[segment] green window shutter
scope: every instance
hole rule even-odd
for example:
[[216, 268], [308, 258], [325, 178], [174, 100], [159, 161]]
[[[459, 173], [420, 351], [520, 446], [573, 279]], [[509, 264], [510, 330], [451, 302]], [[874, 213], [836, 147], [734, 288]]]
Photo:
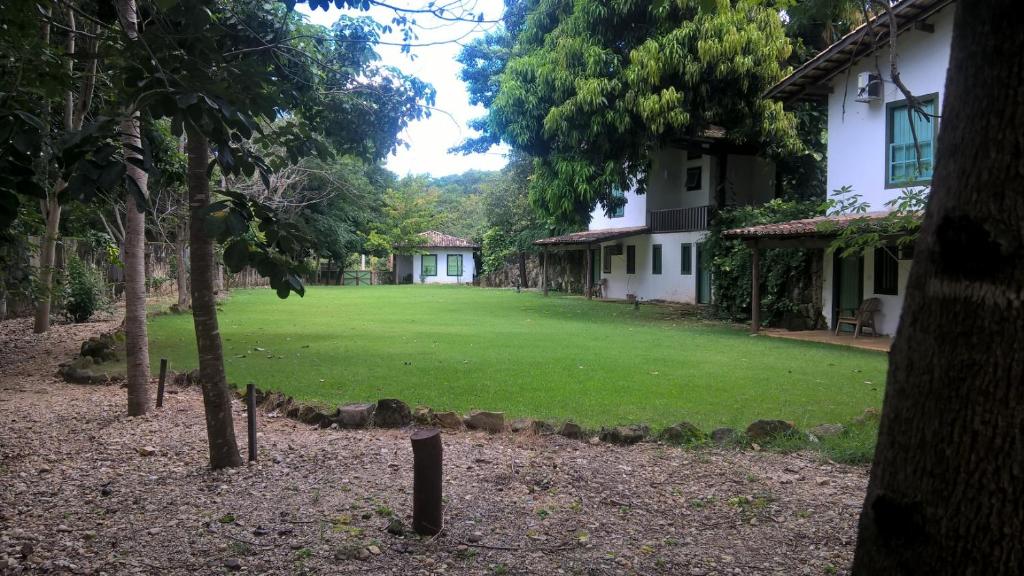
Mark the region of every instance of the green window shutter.
[[[911, 128], [911, 120], [907, 115], [908, 107], [905, 103], [888, 106], [888, 151], [887, 182], [890, 186], [926, 182], [931, 179], [934, 157], [935, 128], [936, 118], [923, 115], [917, 112], [912, 112], [913, 132]], [[935, 98], [922, 101], [922, 107], [929, 115], [934, 115], [936, 108]], [[919, 168], [917, 160], [918, 149], [920, 150], [921, 164]], [[917, 136], [917, 144], [915, 147], [914, 132]]]
[[656, 275], [660, 275], [662, 272], [662, 245], [658, 244], [652, 246], [652, 274]]
[[421, 256], [421, 276], [437, 276], [437, 256], [434, 254], [426, 254]]
[[612, 272], [612, 259], [611, 247], [605, 246], [603, 249], [603, 256], [602, 269], [603, 273], [608, 274]]
[[447, 257], [447, 276], [462, 276], [463, 270], [463, 256], [460, 254], [449, 254]]
[[680, 275], [692, 275], [693, 256], [692, 253], [692, 244], [688, 243], [681, 244], [681, 262]]
[[636, 247], [633, 245], [628, 245], [626, 248], [626, 274], [636, 274]]

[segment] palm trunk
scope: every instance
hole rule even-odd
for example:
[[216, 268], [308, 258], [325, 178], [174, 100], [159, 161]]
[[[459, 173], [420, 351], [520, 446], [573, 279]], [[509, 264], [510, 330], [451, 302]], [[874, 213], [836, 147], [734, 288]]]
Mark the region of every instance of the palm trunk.
[[187, 223], [184, 223], [179, 226], [178, 233], [178, 240], [176, 244], [178, 265], [176, 277], [178, 294], [177, 305], [180, 311], [188, 310], [191, 306], [191, 302], [188, 283], [188, 247], [187, 243], [188, 229]]
[[214, 283], [215, 269], [213, 240], [207, 235], [201, 223], [204, 208], [210, 204], [210, 189], [207, 174], [209, 152], [207, 138], [195, 129], [189, 129], [187, 142], [189, 205], [190, 209], [191, 289], [194, 322], [198, 350], [200, 378], [202, 385], [210, 455], [210, 464], [213, 469], [240, 466], [242, 462], [235, 437], [231, 407], [231, 393], [227, 384], [217, 317]]
[[1024, 196], [1021, 192], [1021, 161], [1024, 151], [1024, 33], [1018, 24], [1018, 0], [958, 1], [932, 193], [917, 245], [900, 326], [893, 346], [877, 450], [862, 514], [853, 574], [1018, 575], [1024, 563], [1024, 299]]
[[42, 239], [39, 254], [39, 262], [38, 281], [40, 293], [36, 304], [34, 322], [34, 333], [40, 333], [46, 332], [50, 325], [50, 317], [53, 287], [53, 277], [56, 245], [61, 214], [61, 207], [57, 200], [56, 191], [63, 187], [63, 181], [57, 181], [54, 191], [42, 204], [46, 221], [45, 233]]
[[[146, 172], [131, 162], [126, 162], [126, 177], [137, 185], [137, 191], [127, 186], [125, 202], [126, 216], [126, 228], [124, 242], [125, 302], [125, 317], [124, 326], [126, 339], [128, 415], [132, 416], [146, 414], [149, 404], [149, 363], [146, 313], [145, 213], [140, 209], [138, 194], [146, 195], [148, 187], [148, 176]], [[141, 158], [136, 149], [141, 149], [140, 124], [140, 115], [136, 112], [121, 122], [120, 130], [126, 158]], [[138, 34], [135, 0], [119, 0], [118, 11], [123, 29], [129, 38], [134, 39]]]

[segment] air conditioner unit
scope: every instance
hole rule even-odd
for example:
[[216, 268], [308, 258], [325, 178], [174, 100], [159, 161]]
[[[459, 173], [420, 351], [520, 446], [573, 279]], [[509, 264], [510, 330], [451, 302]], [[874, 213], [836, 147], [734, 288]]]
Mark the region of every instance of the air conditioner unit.
[[857, 93], [855, 100], [859, 102], [869, 103], [880, 100], [882, 95], [882, 82], [879, 75], [869, 72], [862, 72], [858, 74]]

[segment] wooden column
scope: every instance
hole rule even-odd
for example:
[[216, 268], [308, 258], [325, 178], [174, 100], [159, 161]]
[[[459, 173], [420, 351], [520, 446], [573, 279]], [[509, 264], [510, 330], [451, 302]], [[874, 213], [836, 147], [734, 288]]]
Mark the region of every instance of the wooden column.
[[760, 249], [755, 241], [749, 244], [751, 251], [752, 294], [751, 323], [751, 333], [758, 334], [760, 327], [760, 310], [761, 306], [760, 291]]
[[591, 245], [588, 245], [585, 251], [585, 275], [586, 275], [584, 284], [585, 286], [585, 292], [588, 299], [592, 299], [593, 291], [593, 274], [592, 265], [593, 257]]
[[413, 498], [413, 517], [412, 526], [416, 534], [434, 536], [443, 528], [442, 487], [442, 464], [443, 450], [440, 431], [436, 429], [422, 429], [414, 432], [411, 437], [411, 441], [414, 459]]
[[543, 291], [544, 296], [548, 296], [549, 289], [548, 284], [548, 269], [549, 251], [546, 246], [543, 251], [542, 281]]

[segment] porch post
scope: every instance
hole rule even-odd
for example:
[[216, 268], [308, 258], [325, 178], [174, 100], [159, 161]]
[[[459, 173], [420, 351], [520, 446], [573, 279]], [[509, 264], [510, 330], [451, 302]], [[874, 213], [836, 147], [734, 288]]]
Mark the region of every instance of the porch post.
[[548, 284], [548, 270], [549, 250], [547, 246], [545, 246], [543, 252], [542, 282], [544, 296], [548, 296], [549, 289]]
[[588, 299], [592, 299], [593, 285], [592, 260], [592, 249], [590, 245], [587, 245], [585, 252], [585, 273], [586, 277], [584, 282], [586, 295]]
[[752, 286], [751, 333], [758, 334], [760, 327], [760, 310], [761, 306], [760, 291], [760, 251], [756, 240], [749, 244], [752, 252], [751, 257]]

